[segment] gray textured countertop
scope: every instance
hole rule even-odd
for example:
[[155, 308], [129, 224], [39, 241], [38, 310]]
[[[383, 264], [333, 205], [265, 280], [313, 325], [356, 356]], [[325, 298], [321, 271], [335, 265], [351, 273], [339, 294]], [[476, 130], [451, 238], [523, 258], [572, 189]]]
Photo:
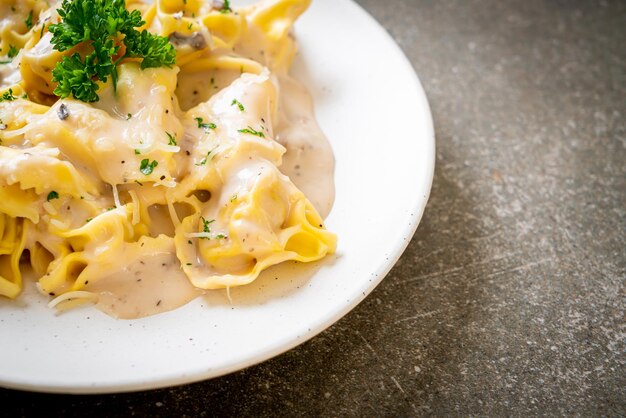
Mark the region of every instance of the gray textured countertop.
[[379, 287], [359, 307], [326, 332], [290, 352], [258, 366], [225, 377], [182, 387], [124, 395], [73, 397], [0, 391], [1, 415], [29, 414], [42, 405], [47, 412], [78, 416], [122, 414], [208, 416], [288, 416], [539, 415], [626, 416], [626, 1], [452, 0], [358, 0], [389, 31], [410, 58], [430, 98], [437, 135], [437, 166], [431, 198], [419, 229], [401, 260]]

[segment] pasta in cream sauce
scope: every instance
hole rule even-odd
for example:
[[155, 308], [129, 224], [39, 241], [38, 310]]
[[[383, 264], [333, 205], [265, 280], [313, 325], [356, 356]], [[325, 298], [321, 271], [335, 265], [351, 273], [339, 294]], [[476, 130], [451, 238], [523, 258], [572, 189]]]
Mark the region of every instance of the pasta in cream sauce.
[[55, 50], [49, 26], [61, 22], [57, 4], [41, 0], [0, 0], [0, 247], [0, 296], [16, 298], [22, 290], [22, 274], [32, 269], [40, 292], [50, 297], [50, 306], [63, 310], [89, 302], [115, 317], [136, 318], [177, 308], [206, 291], [250, 284], [267, 268], [286, 261], [314, 262], [336, 251], [336, 236], [325, 228], [324, 221], [334, 201], [334, 159], [330, 146], [315, 119], [312, 100], [304, 87], [287, 73], [297, 49], [291, 30], [294, 21], [307, 9], [311, 0], [264, 0], [252, 6], [230, 9], [229, 2], [190, 0], [125, 1], [128, 9], [141, 11], [143, 29], [168, 39], [176, 52], [176, 65], [145, 69], [136, 58], [120, 60], [115, 81], [98, 82], [98, 101], [92, 102], [56, 97], [53, 70], [60, 60], [79, 49]]

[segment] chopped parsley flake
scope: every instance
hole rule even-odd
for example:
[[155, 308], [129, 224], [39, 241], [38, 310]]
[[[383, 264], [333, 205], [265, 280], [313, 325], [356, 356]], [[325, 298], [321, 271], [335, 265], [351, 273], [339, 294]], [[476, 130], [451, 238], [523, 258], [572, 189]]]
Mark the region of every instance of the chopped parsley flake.
[[[214, 219], [209, 221], [207, 220], [203, 217], [200, 218], [203, 224], [203, 232], [206, 233], [211, 233], [210, 224], [216, 221]], [[206, 237], [202, 237], [199, 239], [211, 239], [207, 237]]]
[[55, 199], [59, 199], [59, 194], [55, 191], [51, 191], [47, 196], [47, 200], [48, 202]]
[[143, 174], [147, 176], [151, 174], [152, 174], [153, 170], [158, 166], [158, 162], [154, 160], [150, 163], [149, 159], [143, 159], [141, 162], [140, 166], [140, 170]]
[[238, 130], [238, 132], [248, 134], [254, 135], [263, 138], [265, 138], [265, 134], [263, 132], [254, 130], [254, 129], [249, 126], [245, 129], [242, 129]]
[[231, 106], [237, 105], [240, 111], [243, 112], [245, 111], [245, 108], [243, 104], [236, 99], [233, 99]]
[[13, 101], [17, 99], [18, 98], [13, 95], [13, 90], [10, 88], [9, 90], [3, 93], [0, 97], [0, 102], [5, 101]]
[[230, 0], [224, 0], [222, 8], [220, 9], [220, 13], [224, 13], [223, 14], [232, 12], [232, 10], [230, 7]]
[[8, 57], [12, 59], [13, 58], [18, 55], [19, 51], [19, 49], [12, 45], [9, 45], [9, 50], [7, 54]]
[[167, 135], [169, 140], [168, 145], [173, 146], [177, 146], [177, 142], [174, 136], [172, 135], [168, 132], [166, 132]]
[[198, 124], [198, 128], [203, 129], [206, 131], [207, 131], [210, 129], [214, 130], [218, 127], [213, 123], [205, 123], [201, 117], [196, 117], [195, 120], [196, 120]]
[[30, 30], [33, 26], [33, 11], [31, 10], [26, 20], [25, 19], [26, 28]]

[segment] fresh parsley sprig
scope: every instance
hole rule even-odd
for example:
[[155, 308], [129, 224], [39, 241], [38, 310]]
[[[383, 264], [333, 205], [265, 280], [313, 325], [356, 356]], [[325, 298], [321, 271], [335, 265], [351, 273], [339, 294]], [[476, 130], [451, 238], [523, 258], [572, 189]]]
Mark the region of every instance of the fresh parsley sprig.
[[124, 58], [140, 58], [142, 69], [165, 66], [172, 67], [175, 63], [176, 51], [165, 37], [155, 35], [145, 30], [141, 32], [135, 29], [145, 24], [139, 11], [135, 10], [131, 12], [126, 9], [125, 0], [64, 0], [58, 12], [62, 19], [61, 23], [50, 25], [49, 30], [53, 36], [51, 42], [56, 50], [64, 52], [82, 43], [87, 43], [93, 48], [93, 52], [83, 57], [77, 52], [62, 59], [53, 70], [53, 80], [59, 84], [54, 92], [57, 96], [65, 98], [71, 95], [76, 99], [87, 102], [99, 101], [97, 80], [106, 83], [111, 76], [115, 89], [117, 81], [117, 67]]

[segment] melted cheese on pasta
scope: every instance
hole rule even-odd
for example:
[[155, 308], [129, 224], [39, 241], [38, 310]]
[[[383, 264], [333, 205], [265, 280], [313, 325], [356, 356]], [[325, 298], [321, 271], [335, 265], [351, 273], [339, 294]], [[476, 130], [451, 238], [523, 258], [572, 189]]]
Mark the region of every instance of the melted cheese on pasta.
[[[189, 0], [126, 1], [129, 8], [141, 10], [148, 30], [169, 38], [177, 51], [176, 67], [141, 70], [132, 60], [121, 64], [116, 92], [109, 83], [99, 87], [100, 101], [92, 104], [55, 97], [51, 71], [65, 53], [53, 50], [48, 25], [59, 21], [55, 4], [37, 0], [0, 0], [0, 94], [10, 91], [18, 99], [0, 102], [0, 294], [13, 299], [20, 293], [25, 262], [32, 266], [40, 291], [52, 298], [51, 305], [63, 310], [88, 301], [99, 301], [105, 312], [122, 317], [137, 317], [175, 308], [205, 290], [245, 285], [256, 279], [265, 268], [290, 260], [310, 263], [336, 251], [336, 236], [325, 229], [323, 220], [333, 203], [333, 155], [312, 114], [312, 104], [304, 89], [287, 74], [297, 47], [289, 33], [294, 21], [305, 11], [311, 0], [270, 0], [222, 14], [209, 1]], [[137, 300], [138, 294], [151, 296], [150, 310]], [[32, 29], [24, 23], [32, 13]]]

